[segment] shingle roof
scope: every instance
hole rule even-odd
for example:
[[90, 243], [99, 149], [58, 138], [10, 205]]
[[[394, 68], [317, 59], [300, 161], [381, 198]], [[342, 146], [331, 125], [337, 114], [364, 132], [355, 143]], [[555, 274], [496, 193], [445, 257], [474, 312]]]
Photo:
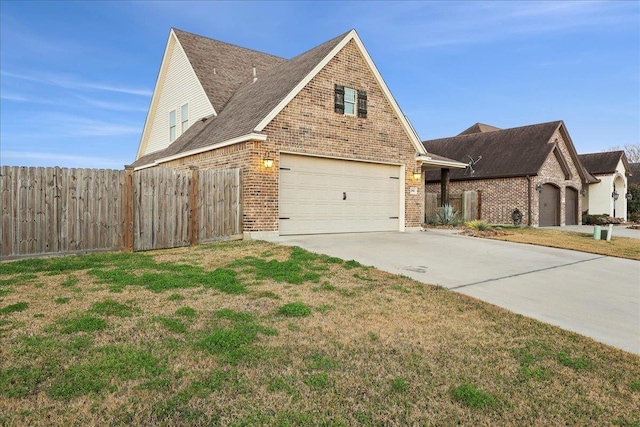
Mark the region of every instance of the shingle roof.
[[[555, 131], [562, 125], [562, 121], [551, 122], [508, 129], [463, 134], [453, 137], [424, 141], [423, 144], [428, 152], [448, 157], [461, 162], [468, 163], [472, 158], [475, 162], [482, 155], [481, 160], [474, 164], [472, 175], [469, 168], [462, 170], [451, 170], [450, 180], [482, 179], [534, 175], [538, 173], [544, 162], [555, 147], [554, 143], [549, 143]], [[436, 181], [440, 180], [440, 174], [436, 172], [427, 172], [426, 179], [430, 181]]]
[[[258, 79], [254, 83], [252, 70], [249, 75], [236, 90], [221, 110], [217, 110], [218, 116], [210, 118], [200, 126], [198, 130], [191, 131], [192, 126], [166, 149], [161, 151], [144, 156], [132, 164], [136, 167], [146, 165], [156, 160], [205, 147], [234, 138], [252, 133], [259, 123], [322, 61], [350, 32], [347, 32], [287, 61], [286, 60], [258, 74]], [[194, 51], [197, 55], [205, 51], [204, 49], [200, 51]], [[213, 48], [214, 44], [208, 44], [208, 48]], [[190, 35], [194, 39], [200, 36]]]
[[464, 131], [457, 136], [478, 133], [490, 132], [499, 130], [501, 129], [493, 126], [480, 123], [476, 123]]
[[[615, 174], [619, 162], [623, 156], [626, 158], [624, 151], [611, 151], [609, 152], [604, 152], [585, 154], [579, 155], [580, 160], [585, 168], [592, 174]], [[628, 165], [624, 159], [623, 161], [626, 167]]]
[[221, 111], [235, 92], [243, 83], [252, 78], [254, 65], [259, 76], [267, 70], [287, 61], [283, 58], [226, 43], [173, 28], [173, 30], [205, 92], [217, 113]]
[[628, 184], [635, 184], [640, 185], [640, 163], [629, 163], [629, 170], [631, 175], [629, 176], [628, 180]]

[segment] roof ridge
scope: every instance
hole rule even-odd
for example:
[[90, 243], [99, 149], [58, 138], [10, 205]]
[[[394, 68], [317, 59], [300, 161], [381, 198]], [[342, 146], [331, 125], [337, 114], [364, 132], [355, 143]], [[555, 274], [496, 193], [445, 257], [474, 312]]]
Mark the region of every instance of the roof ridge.
[[624, 150], [605, 150], [605, 151], [580, 154], [580, 156], [584, 156], [599, 155], [612, 153], [611, 154], [617, 153], [621, 156], [625, 153]]
[[200, 35], [173, 27], [170, 28], [175, 32], [179, 32], [183, 33], [199, 38], [209, 40], [214, 42], [219, 43], [236, 48], [257, 53], [274, 57], [274, 58], [287, 60], [287, 58], [282, 57], [265, 52], [231, 43], [209, 37]]

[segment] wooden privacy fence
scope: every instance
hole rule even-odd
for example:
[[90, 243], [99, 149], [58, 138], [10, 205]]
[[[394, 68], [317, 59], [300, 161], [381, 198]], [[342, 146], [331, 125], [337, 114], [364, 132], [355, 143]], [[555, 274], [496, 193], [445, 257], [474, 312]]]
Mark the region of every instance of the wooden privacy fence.
[[201, 170], [193, 169], [189, 172], [180, 172], [168, 169], [155, 168], [137, 171], [133, 177], [133, 251], [179, 247], [226, 238], [242, 238], [241, 181], [240, 169], [218, 170]]
[[223, 170], [192, 170], [185, 173], [161, 168], [146, 169], [141, 171], [52, 168], [18, 167], [3, 166], [0, 170], [0, 200], [1, 204], [0, 257], [4, 259], [33, 255], [98, 251], [103, 250], [144, 250], [177, 247], [209, 241], [242, 237], [241, 176], [239, 169]]
[[[480, 208], [481, 204], [480, 193], [479, 191], [465, 191], [459, 194], [451, 194], [449, 197], [449, 201], [454, 210], [460, 213], [462, 220], [466, 222], [471, 220], [480, 219]], [[436, 217], [436, 214], [441, 205], [441, 195], [438, 193], [425, 192], [425, 222], [428, 222]]]
[[121, 248], [123, 237], [122, 197], [123, 193], [123, 171], [109, 170], [15, 167], [2, 166], [0, 179], [2, 220], [0, 241], [2, 245], [0, 253], [2, 257], [8, 256], [53, 253], [61, 253]]

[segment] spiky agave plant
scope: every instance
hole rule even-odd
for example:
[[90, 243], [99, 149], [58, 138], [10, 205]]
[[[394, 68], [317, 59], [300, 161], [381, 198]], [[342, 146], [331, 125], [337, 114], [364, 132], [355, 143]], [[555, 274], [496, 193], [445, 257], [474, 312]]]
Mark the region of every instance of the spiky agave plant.
[[458, 225], [461, 223], [459, 216], [459, 212], [454, 210], [453, 205], [447, 204], [441, 207], [437, 213], [438, 217], [439, 223], [443, 225], [449, 225], [453, 226]]

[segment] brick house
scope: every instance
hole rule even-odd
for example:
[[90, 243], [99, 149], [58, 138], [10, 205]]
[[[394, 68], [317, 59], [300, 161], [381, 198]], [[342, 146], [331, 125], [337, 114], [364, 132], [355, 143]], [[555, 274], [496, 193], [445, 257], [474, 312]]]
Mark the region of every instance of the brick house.
[[[480, 191], [480, 218], [495, 224], [511, 224], [516, 208], [522, 216], [522, 225], [543, 226], [581, 224], [582, 200], [579, 196], [584, 184], [598, 181], [586, 171], [580, 161], [565, 125], [562, 121], [551, 122], [508, 129], [502, 129], [478, 123], [454, 137], [423, 141], [426, 151], [470, 164], [466, 169], [452, 171], [450, 177], [450, 192]], [[428, 171], [425, 175], [425, 191], [439, 192], [439, 175]]]
[[369, 231], [400, 231], [420, 226], [424, 213], [424, 190], [421, 173], [429, 169], [464, 168], [464, 164], [439, 156], [430, 156], [393, 97], [354, 29], [289, 60], [173, 29], [170, 33], [136, 159], [132, 166], [137, 170], [152, 167], [164, 167], [181, 170], [196, 166], [202, 169], [237, 168], [242, 169], [243, 225], [245, 235], [256, 237], [267, 234], [302, 234]]
[[628, 179], [631, 174], [631, 167], [624, 151], [611, 151], [579, 155], [580, 161], [588, 172], [598, 180], [589, 184], [583, 193], [583, 209], [591, 214], [603, 214], [627, 220], [627, 202], [626, 195], [628, 191]]

